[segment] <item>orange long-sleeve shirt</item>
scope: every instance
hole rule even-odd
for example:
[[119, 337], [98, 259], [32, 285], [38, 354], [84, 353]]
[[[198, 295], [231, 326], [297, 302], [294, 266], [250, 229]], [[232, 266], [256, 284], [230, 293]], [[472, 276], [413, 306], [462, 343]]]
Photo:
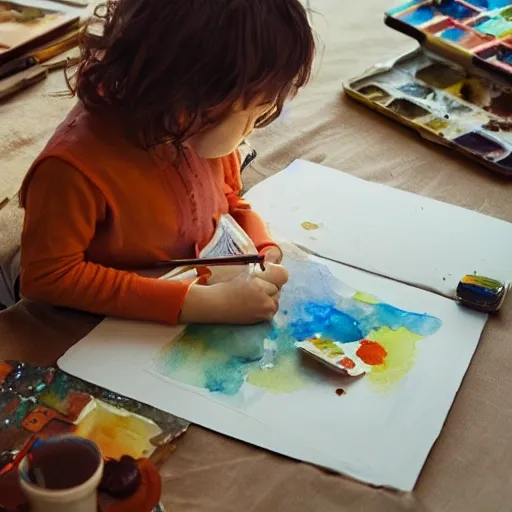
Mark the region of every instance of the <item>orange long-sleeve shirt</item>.
[[189, 148], [185, 149], [186, 163], [176, 166], [171, 149], [163, 146], [149, 152], [130, 143], [117, 123], [90, 114], [79, 103], [63, 122], [28, 172], [21, 189], [21, 202], [26, 211], [22, 239], [21, 262], [21, 292], [23, 296], [55, 305], [80, 309], [98, 314], [178, 324], [182, 305], [188, 290], [190, 282], [164, 281], [140, 276], [130, 270], [150, 267], [160, 261], [197, 256], [199, 251], [213, 236], [216, 218], [221, 214], [230, 213], [252, 239], [259, 251], [272, 243], [262, 221], [239, 196], [241, 187], [239, 154], [212, 160], [202, 159]]

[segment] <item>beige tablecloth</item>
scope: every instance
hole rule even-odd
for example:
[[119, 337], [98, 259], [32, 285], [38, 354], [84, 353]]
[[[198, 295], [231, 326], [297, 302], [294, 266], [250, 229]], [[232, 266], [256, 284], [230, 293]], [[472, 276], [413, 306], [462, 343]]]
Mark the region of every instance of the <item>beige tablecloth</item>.
[[[336, 511], [512, 511], [512, 379], [510, 375], [512, 356], [512, 299], [500, 314], [490, 321], [442, 432], [429, 457], [414, 493], [400, 494], [371, 488], [195, 427], [179, 441], [177, 451], [162, 468], [164, 503], [173, 511], [265, 512]], [[342, 81], [358, 74], [375, 63], [399, 54], [411, 47], [410, 41], [384, 26], [382, 13], [389, 5], [388, 0], [366, 0], [350, 3], [339, 0], [312, 0], [315, 27], [322, 41], [319, 53], [319, 68], [312, 83], [290, 106], [283, 120], [251, 138], [260, 154], [255, 166], [245, 174], [245, 183], [249, 186], [285, 167], [295, 158], [303, 158], [349, 172], [366, 179], [404, 189], [512, 221], [512, 185], [481, 167], [424, 141], [411, 132], [342, 97]], [[52, 96], [48, 93], [63, 88], [62, 77], [54, 75], [45, 83], [0, 107], [0, 195], [13, 195], [24, 172], [73, 101]], [[49, 365], [96, 324], [97, 319], [80, 313], [59, 310], [32, 303], [24, 303], [0, 315], [0, 359], [13, 358]], [[21, 217], [12, 203], [0, 213], [0, 257], [16, 245], [19, 229], [13, 219]]]

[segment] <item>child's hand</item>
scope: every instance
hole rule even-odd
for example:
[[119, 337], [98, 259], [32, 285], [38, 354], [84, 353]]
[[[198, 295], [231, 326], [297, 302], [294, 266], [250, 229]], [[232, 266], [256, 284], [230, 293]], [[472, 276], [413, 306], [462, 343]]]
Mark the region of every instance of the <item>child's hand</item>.
[[237, 324], [252, 324], [269, 320], [274, 316], [278, 309], [279, 292], [288, 279], [288, 274], [285, 268], [279, 265], [268, 264], [266, 271], [253, 274], [242, 274], [230, 281], [208, 286], [192, 285], [185, 300], [182, 310], [181, 323], [214, 323]]

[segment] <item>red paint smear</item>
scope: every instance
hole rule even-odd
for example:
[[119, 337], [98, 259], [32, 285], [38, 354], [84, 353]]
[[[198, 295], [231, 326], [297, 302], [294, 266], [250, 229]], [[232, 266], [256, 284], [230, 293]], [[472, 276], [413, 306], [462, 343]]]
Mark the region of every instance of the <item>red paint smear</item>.
[[371, 341], [366, 340], [362, 340], [356, 354], [359, 358], [363, 360], [366, 364], [371, 365], [378, 365], [383, 364], [386, 356], [387, 356], [387, 352], [379, 343]]
[[347, 357], [344, 357], [344, 358], [340, 360], [338, 364], [343, 367], [347, 369], [353, 369], [355, 366], [355, 364], [353, 360]]

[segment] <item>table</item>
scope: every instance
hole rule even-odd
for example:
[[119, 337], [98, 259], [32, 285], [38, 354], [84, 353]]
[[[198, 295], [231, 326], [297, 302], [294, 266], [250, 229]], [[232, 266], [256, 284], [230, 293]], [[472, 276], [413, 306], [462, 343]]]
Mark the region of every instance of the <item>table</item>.
[[[443, 430], [428, 459], [414, 493], [402, 494], [371, 488], [305, 464], [298, 463], [193, 426], [178, 443], [178, 448], [161, 469], [163, 481], [163, 502], [174, 512], [222, 511], [227, 512], [376, 511], [380, 512], [425, 511], [504, 511], [512, 508], [512, 415], [510, 365], [512, 358], [512, 302], [510, 298], [499, 316], [490, 320]], [[422, 140], [415, 134], [344, 98], [341, 93], [343, 80], [357, 75], [369, 66], [403, 52], [412, 46], [407, 39], [384, 27], [382, 13], [389, 5], [388, 0], [370, 0], [355, 3], [345, 10], [339, 0], [312, 0], [315, 27], [323, 42], [321, 65], [311, 84], [290, 106], [282, 121], [253, 136], [250, 141], [260, 153], [256, 163], [244, 173], [245, 185], [250, 186], [281, 169], [299, 157], [352, 173], [362, 178], [400, 188], [507, 220], [512, 222], [512, 185], [476, 164]], [[51, 364], [98, 323], [98, 317], [23, 301], [12, 309], [0, 314], [0, 359], [20, 359], [39, 364]], [[1, 112], [2, 119], [10, 119], [15, 131], [10, 133], [2, 121], [0, 128], [0, 169], [17, 168], [21, 176], [72, 101], [42, 96], [60, 84], [53, 76], [50, 81], [17, 98]], [[21, 126], [19, 111], [32, 117], [45, 115], [49, 108], [53, 109], [50, 117], [43, 122]], [[7, 147], [5, 141], [16, 135], [16, 144]], [[5, 189], [10, 193], [16, 192], [11, 180]]]

